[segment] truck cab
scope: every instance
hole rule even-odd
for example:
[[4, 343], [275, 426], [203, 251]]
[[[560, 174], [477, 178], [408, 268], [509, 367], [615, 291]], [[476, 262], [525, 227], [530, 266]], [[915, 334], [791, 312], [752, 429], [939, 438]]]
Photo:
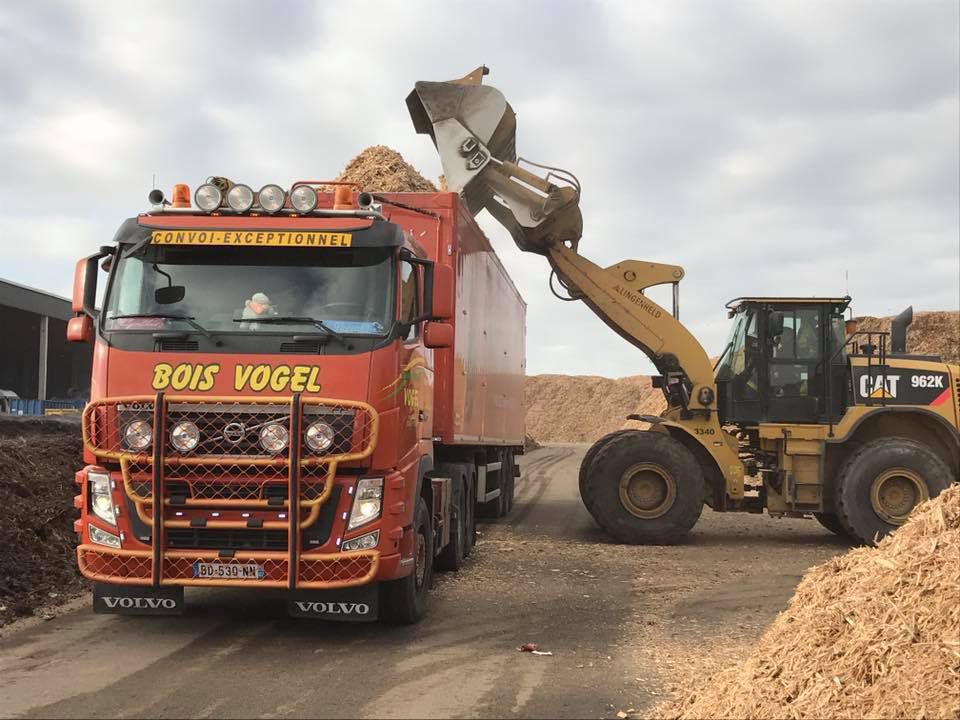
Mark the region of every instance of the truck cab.
[[[368, 194], [341, 187], [331, 194], [316, 184], [295, 183], [279, 207], [267, 207], [276, 190], [256, 192], [219, 178], [198, 188], [193, 206], [178, 187], [172, 204], [155, 195], [153, 210], [123, 222], [112, 244], [77, 264], [69, 339], [95, 343], [91, 400], [82, 417], [85, 468], [77, 475], [81, 572], [95, 583], [94, 604], [98, 611], [182, 609], [184, 587], [219, 585], [285, 589], [291, 614], [364, 621], [381, 616], [409, 623], [422, 617], [432, 566], [458, 566], [472, 541], [473, 498], [468, 473], [452, 473], [439, 462], [459, 449], [442, 446], [444, 413], [434, 393], [437, 367], [452, 373], [454, 270], [437, 249], [458, 246], [449, 219], [456, 217], [455, 200], [423, 193], [414, 203], [449, 207], [445, 216], [401, 203], [387, 211]], [[474, 471], [488, 468], [482, 444], [471, 448]], [[101, 310], [94, 308], [100, 272], [107, 272]], [[413, 236], [423, 212], [432, 231]]]

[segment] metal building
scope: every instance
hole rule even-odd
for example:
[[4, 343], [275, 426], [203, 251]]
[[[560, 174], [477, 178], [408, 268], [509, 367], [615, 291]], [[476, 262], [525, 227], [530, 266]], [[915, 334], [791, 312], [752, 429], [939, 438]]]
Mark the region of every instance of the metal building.
[[73, 315], [69, 299], [43, 291], [0, 279], [0, 328], [4, 342], [0, 346], [0, 396], [10, 396], [11, 391], [21, 398], [41, 400], [76, 400], [89, 397], [92, 354], [92, 346], [86, 343], [69, 343], [66, 339], [66, 323]]

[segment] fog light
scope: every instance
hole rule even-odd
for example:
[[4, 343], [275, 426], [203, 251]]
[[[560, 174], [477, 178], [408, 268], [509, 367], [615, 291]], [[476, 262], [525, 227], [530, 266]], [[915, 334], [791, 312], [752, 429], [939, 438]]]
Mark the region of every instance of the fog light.
[[286, 193], [280, 186], [273, 184], [269, 184], [262, 187], [258, 194], [258, 200], [260, 208], [267, 213], [274, 213], [283, 208], [286, 198]]
[[134, 450], [143, 450], [151, 446], [153, 430], [152, 426], [148, 421], [142, 420], [135, 420], [127, 425], [124, 431], [124, 441], [128, 448]]
[[343, 542], [341, 549], [343, 551], [365, 550], [374, 548], [378, 545], [379, 539], [379, 529], [374, 532]]
[[271, 423], [264, 426], [259, 433], [260, 443], [264, 450], [275, 454], [281, 452], [286, 449], [288, 442], [288, 432], [286, 427], [278, 423]]
[[334, 438], [334, 430], [327, 422], [319, 421], [311, 424], [307, 429], [305, 435], [305, 442], [309, 449], [317, 453], [325, 451], [332, 446]]
[[227, 193], [227, 203], [230, 208], [236, 212], [241, 213], [249, 211], [253, 205], [254, 201], [254, 192], [249, 186], [242, 184], [236, 184]]
[[196, 448], [199, 442], [200, 435], [198, 427], [193, 422], [187, 421], [183, 421], [176, 424], [172, 429], [170, 433], [170, 437], [171, 443], [175, 449], [182, 453], [190, 452]]
[[311, 186], [303, 185], [299, 185], [292, 190], [290, 194], [291, 205], [300, 213], [308, 213], [313, 211], [316, 207], [318, 203], [318, 199], [316, 191]]
[[208, 213], [216, 211], [221, 205], [223, 198], [221, 190], [215, 185], [211, 183], [206, 183], [199, 186], [194, 195], [194, 201], [198, 208]]
[[88, 534], [90, 539], [93, 543], [117, 549], [121, 549], [121, 543], [119, 537], [113, 534], [103, 530], [93, 525], [88, 525]]

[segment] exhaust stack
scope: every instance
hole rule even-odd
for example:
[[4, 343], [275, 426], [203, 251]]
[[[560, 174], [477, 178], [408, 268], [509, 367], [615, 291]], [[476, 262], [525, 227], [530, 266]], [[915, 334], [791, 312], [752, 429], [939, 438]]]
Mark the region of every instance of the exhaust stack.
[[906, 353], [906, 347], [907, 329], [912, 324], [913, 318], [913, 306], [909, 306], [893, 319], [891, 325], [891, 353]]

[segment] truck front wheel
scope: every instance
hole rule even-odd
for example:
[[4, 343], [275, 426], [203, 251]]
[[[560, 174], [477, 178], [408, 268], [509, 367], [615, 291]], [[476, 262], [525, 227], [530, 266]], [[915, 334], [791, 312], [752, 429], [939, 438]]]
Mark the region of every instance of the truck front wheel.
[[645, 431], [612, 437], [598, 452], [589, 467], [584, 502], [594, 509], [596, 519], [603, 529], [618, 541], [630, 544], [670, 544], [682, 539], [696, 523], [702, 511], [705, 492], [702, 471], [694, 456], [683, 444], [667, 435]]
[[399, 624], [414, 624], [423, 618], [427, 607], [427, 596], [432, 580], [433, 552], [433, 536], [429, 510], [425, 500], [421, 497], [418, 499], [414, 519], [414, 566], [410, 575], [400, 579], [383, 583], [381, 587], [381, 616], [388, 622]]

